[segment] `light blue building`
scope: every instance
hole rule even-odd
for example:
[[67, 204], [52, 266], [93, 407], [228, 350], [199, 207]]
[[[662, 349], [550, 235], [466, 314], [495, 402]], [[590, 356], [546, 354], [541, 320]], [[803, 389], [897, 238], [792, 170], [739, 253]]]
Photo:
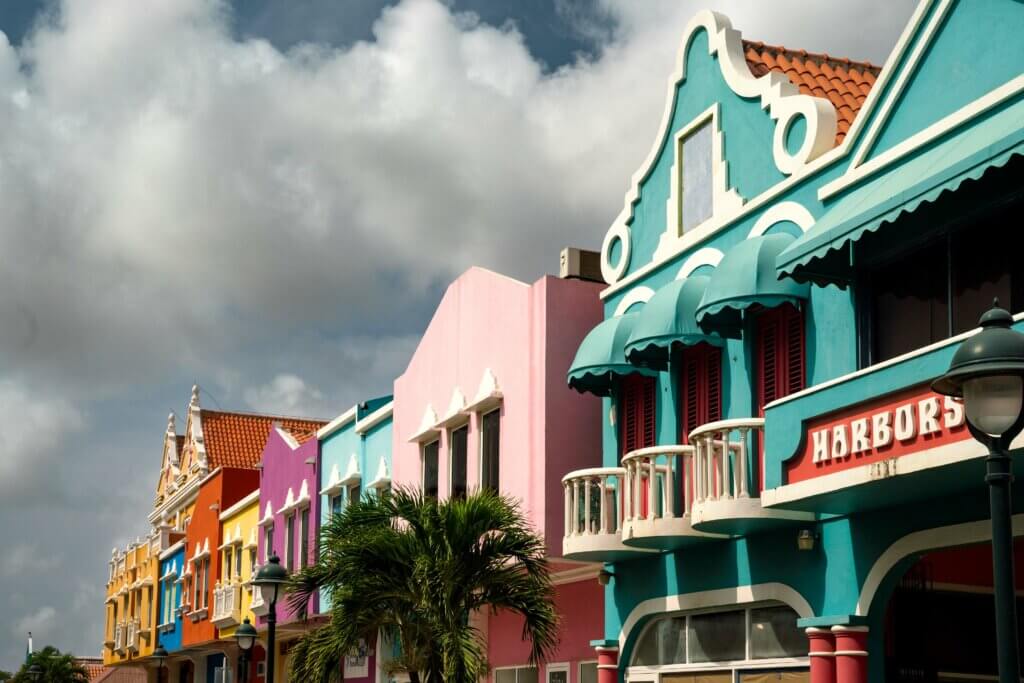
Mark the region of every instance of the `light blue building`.
[[604, 469], [566, 473], [566, 558], [606, 563], [606, 621], [594, 634], [601, 682], [811, 680], [815, 683], [918, 680], [977, 680], [995, 673], [991, 564], [983, 448], [968, 436], [961, 404], [934, 394], [928, 386], [995, 296], [1013, 312], [1024, 310], [1024, 268], [1014, 246], [1020, 242], [1024, 135], [1024, 4], [1016, 0], [922, 0], [883, 67], [745, 41], [724, 16], [705, 10], [684, 31], [658, 138], [629, 187], [621, 213], [605, 236], [602, 252], [605, 318], [582, 343], [567, 378], [572, 387], [604, 397]]
[[184, 538], [168, 547], [160, 556], [160, 567], [158, 611], [157, 620], [158, 642], [170, 653], [180, 650], [182, 640], [181, 597], [182, 583], [180, 578], [184, 567]]

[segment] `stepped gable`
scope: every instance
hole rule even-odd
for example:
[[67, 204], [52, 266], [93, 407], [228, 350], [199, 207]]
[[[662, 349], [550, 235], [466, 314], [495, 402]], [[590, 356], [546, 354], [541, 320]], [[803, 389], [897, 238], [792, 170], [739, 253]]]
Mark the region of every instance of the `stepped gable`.
[[804, 50], [793, 50], [760, 42], [744, 40], [744, 53], [749, 67], [754, 76], [760, 77], [771, 71], [784, 74], [803, 94], [828, 99], [837, 111], [837, 128], [835, 144], [840, 144], [845, 137], [882, 68], [874, 64], [833, 57], [827, 54], [811, 53]]

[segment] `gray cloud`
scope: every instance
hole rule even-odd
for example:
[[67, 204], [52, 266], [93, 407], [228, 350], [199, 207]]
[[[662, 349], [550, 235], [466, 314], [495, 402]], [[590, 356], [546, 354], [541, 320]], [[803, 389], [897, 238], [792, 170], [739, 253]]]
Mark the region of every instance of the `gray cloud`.
[[[284, 53], [262, 38], [233, 36], [229, 6], [214, 0], [139, 3], [132, 0], [66, 0], [15, 50], [0, 37], [0, 310], [0, 435], [0, 547], [59, 548], [60, 570], [20, 571], [6, 578], [0, 612], [44, 626], [49, 642], [85, 654], [99, 650], [102, 603], [85, 604], [82, 586], [102, 586], [110, 549], [145, 531], [166, 412], [182, 412], [193, 380], [205, 386], [204, 404], [331, 416], [360, 398], [389, 392], [448, 280], [473, 263], [529, 280], [555, 268], [558, 247], [571, 244], [596, 248], [654, 134], [681, 30], [698, 5], [690, 2], [559, 2], [579, 34], [600, 42], [594, 55], [547, 71], [515, 27], [492, 27], [434, 0], [407, 0], [379, 15], [371, 40], [339, 48], [302, 42]], [[881, 61], [909, 12], [909, 3], [874, 0], [869, 7], [814, 3], [721, 3], [735, 25], [752, 38]], [[0, 663], [13, 667], [23, 653], [17, 642], [0, 643]], [[56, 622], [45, 609], [61, 606]]]

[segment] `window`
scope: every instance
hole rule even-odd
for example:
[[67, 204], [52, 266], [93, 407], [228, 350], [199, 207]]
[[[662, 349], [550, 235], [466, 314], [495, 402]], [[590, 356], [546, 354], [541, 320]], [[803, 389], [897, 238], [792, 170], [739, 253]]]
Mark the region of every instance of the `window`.
[[879, 266], [865, 270], [859, 283], [861, 315], [866, 348], [862, 348], [863, 365], [881, 362], [974, 328], [980, 317], [992, 304], [993, 298], [998, 298], [1002, 307], [1017, 311], [1024, 306], [1024, 264], [1008, 249], [992, 249], [992, 244], [1016, 244], [1017, 230], [1014, 216], [1006, 213], [991, 217], [984, 227], [984, 239], [973, 230], [955, 232]]
[[224, 566], [223, 577], [225, 581], [230, 581], [233, 564], [233, 551], [231, 547], [229, 547], [224, 550]]
[[712, 127], [710, 121], [701, 125], [680, 140], [677, 153], [681, 161], [679, 213], [681, 217], [681, 228], [684, 233], [698, 226], [713, 215], [712, 153]]
[[298, 562], [298, 566], [300, 570], [308, 566], [309, 554], [309, 532], [310, 510], [307, 506], [300, 512], [300, 530], [298, 548], [299, 553]]
[[521, 667], [509, 668], [503, 668], [495, 669], [495, 683], [538, 683], [538, 671], [536, 667], [526, 666]]
[[255, 576], [257, 561], [257, 549], [254, 547], [250, 549], [249, 556], [249, 566], [251, 578]]
[[330, 501], [330, 508], [332, 515], [337, 515], [341, 513], [342, 509], [342, 498], [340, 494], [331, 496]]
[[361, 483], [358, 482], [347, 488], [348, 505], [353, 505], [359, 501], [361, 496]]
[[589, 661], [587, 662], [580, 662], [578, 679], [579, 683], [597, 683], [598, 679], [597, 661]]
[[422, 453], [422, 467], [423, 477], [422, 488], [424, 496], [436, 498], [438, 494], [439, 442], [434, 441], [423, 446]]
[[295, 538], [294, 534], [295, 528], [295, 514], [290, 514], [285, 517], [285, 556], [283, 562], [285, 568], [290, 569], [293, 567], [293, 561], [295, 549]]
[[210, 559], [207, 557], [202, 560], [202, 608], [206, 608], [208, 604], [208, 599], [210, 576], [209, 578], [210, 566]]
[[777, 307], [763, 311], [756, 318], [756, 340], [755, 359], [757, 375], [756, 396], [758, 415], [763, 416], [764, 405], [802, 389], [805, 381], [805, 360], [804, 321], [802, 312], [789, 303]]
[[481, 421], [481, 477], [480, 484], [482, 489], [488, 489], [497, 492], [499, 488], [500, 422], [500, 410], [494, 410], [482, 416]]
[[704, 342], [695, 346], [685, 348], [678, 356], [680, 421], [680, 438], [682, 443], [687, 443], [689, 434], [701, 426], [721, 419], [721, 350]]
[[655, 417], [656, 401], [656, 384], [654, 378], [634, 374], [623, 378], [620, 391], [620, 408], [617, 412], [620, 420], [620, 447], [623, 455], [637, 449], [656, 445]]
[[451, 480], [450, 495], [454, 498], [465, 498], [467, 491], [468, 426], [463, 426], [451, 432], [450, 439], [450, 474]]
[[235, 578], [240, 580], [242, 575], [242, 557], [243, 553], [240, 547], [235, 554]]
[[264, 562], [266, 563], [270, 556], [274, 554], [273, 546], [274, 536], [274, 532], [273, 523], [266, 525], [264, 532]]
[[797, 627], [797, 613], [787, 606], [776, 604], [733, 610], [662, 616], [651, 623], [641, 635], [633, 654], [632, 666], [653, 667], [681, 665], [739, 662], [755, 660], [804, 658], [808, 653], [808, 642], [805, 633]]

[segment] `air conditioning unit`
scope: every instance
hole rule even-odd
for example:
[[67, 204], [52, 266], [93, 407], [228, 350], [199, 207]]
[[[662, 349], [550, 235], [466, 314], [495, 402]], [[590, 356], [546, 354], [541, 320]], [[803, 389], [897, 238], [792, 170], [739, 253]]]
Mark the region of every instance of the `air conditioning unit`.
[[601, 272], [600, 253], [577, 248], [567, 247], [561, 250], [559, 276], [563, 279], [578, 279], [597, 282], [604, 282]]

